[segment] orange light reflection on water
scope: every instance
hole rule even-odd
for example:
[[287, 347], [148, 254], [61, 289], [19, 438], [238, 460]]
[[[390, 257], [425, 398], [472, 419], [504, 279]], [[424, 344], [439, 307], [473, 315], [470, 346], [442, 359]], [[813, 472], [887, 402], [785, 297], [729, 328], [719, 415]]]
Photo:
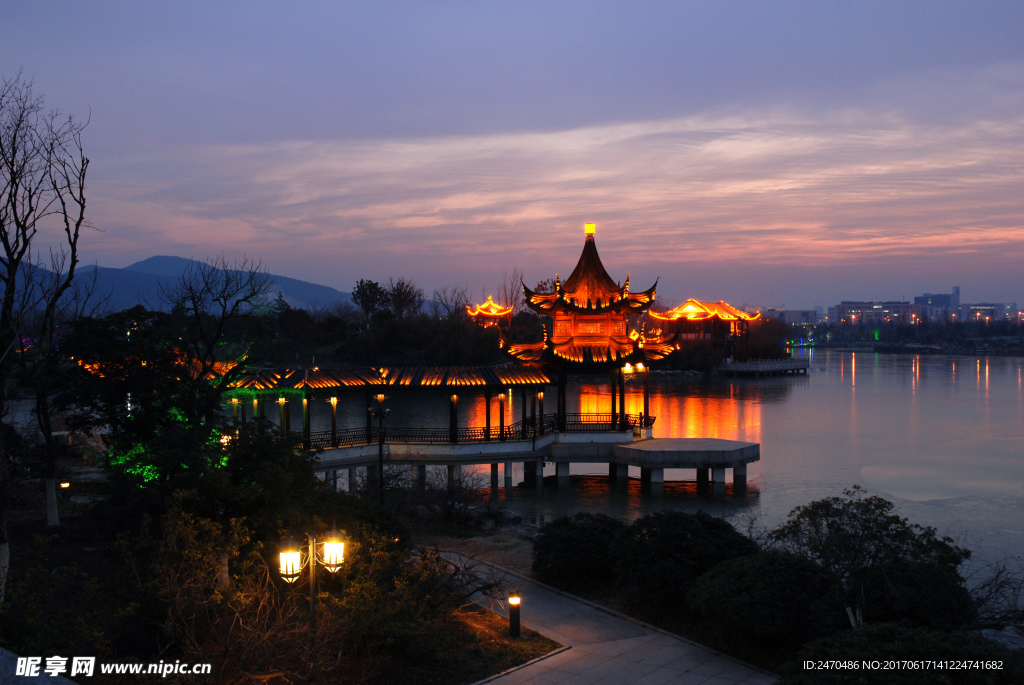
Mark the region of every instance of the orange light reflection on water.
[[[733, 387], [729, 397], [681, 397], [677, 394], [659, 392], [658, 388], [652, 387], [649, 401], [650, 415], [657, 417], [654, 430], [655, 437], [664, 438], [676, 437], [685, 438], [706, 437], [761, 442], [761, 404], [737, 396]], [[611, 411], [611, 396], [608, 384], [580, 384], [580, 412], [607, 413]], [[626, 413], [639, 415], [643, 410], [643, 396], [642, 387], [626, 387]]]

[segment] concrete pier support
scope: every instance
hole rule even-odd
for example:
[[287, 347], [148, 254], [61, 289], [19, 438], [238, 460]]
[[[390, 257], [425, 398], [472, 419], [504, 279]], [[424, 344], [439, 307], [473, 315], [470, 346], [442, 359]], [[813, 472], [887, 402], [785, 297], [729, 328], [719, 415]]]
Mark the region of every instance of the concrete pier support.
[[609, 463], [609, 476], [610, 484], [614, 487], [622, 488], [628, 486], [629, 476], [629, 468], [628, 464]]
[[355, 493], [357, 484], [357, 471], [356, 467], [349, 467], [347, 471], [348, 480], [347, 487], [349, 493]]
[[415, 486], [418, 490], [422, 491], [426, 489], [426, 465], [414, 465], [413, 468]]
[[379, 486], [378, 481], [379, 475], [377, 465], [369, 465], [364, 468], [366, 468], [366, 488], [373, 488], [375, 492]]
[[707, 487], [709, 482], [709, 469], [705, 467], [703, 468], [696, 468], [696, 482], [699, 488]]
[[557, 489], [562, 490], [567, 490], [570, 486], [570, 464], [567, 462], [558, 462], [556, 465]]
[[747, 477], [747, 464], [733, 466], [733, 476], [734, 486], [746, 485]]
[[511, 489], [513, 486], [513, 466], [512, 462], [505, 462], [503, 467], [504, 479], [504, 487], [507, 489]]
[[448, 486], [453, 489], [461, 486], [461, 465], [447, 465]]
[[724, 494], [725, 490], [725, 467], [714, 467], [711, 469], [712, 473], [712, 489], [714, 494]]
[[543, 489], [543, 461], [528, 461], [524, 463], [524, 483], [528, 487], [532, 487], [538, 489]]
[[663, 494], [664, 488], [664, 468], [653, 468], [641, 467], [641, 487], [643, 491], [652, 495], [659, 495]]
[[497, 491], [499, 484], [499, 465], [496, 463], [492, 463], [490, 466], [490, 486], [492, 491]]

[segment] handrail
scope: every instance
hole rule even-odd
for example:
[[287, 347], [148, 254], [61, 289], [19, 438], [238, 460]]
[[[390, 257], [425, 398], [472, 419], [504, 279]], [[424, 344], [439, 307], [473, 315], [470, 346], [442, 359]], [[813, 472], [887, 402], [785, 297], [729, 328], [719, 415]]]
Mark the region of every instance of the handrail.
[[[627, 414], [614, 423], [613, 413], [566, 413], [564, 426], [560, 428], [558, 414], [547, 414], [504, 426], [504, 435], [498, 427], [492, 426], [488, 437], [486, 427], [462, 427], [457, 430], [457, 440], [453, 441], [448, 429], [438, 428], [388, 427], [384, 429], [384, 442], [389, 443], [416, 443], [420, 444], [469, 443], [534, 440], [538, 437], [557, 432], [585, 432], [623, 430], [640, 425], [642, 414]], [[343, 429], [311, 432], [307, 443], [309, 449], [356, 446], [377, 443], [379, 439], [377, 428], [360, 428]], [[656, 417], [647, 416], [643, 425], [647, 428], [653, 427]]]

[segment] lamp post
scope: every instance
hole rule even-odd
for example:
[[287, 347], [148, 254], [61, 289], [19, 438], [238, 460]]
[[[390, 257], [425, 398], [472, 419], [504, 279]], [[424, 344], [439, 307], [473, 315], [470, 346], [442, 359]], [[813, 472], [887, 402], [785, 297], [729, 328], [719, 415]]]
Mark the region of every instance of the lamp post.
[[377, 405], [376, 409], [371, 405], [369, 408], [370, 413], [376, 415], [377, 419], [378, 441], [378, 471], [377, 475], [380, 505], [384, 505], [384, 479], [383, 475], [384, 463], [384, 445], [385, 441], [384, 420], [391, 411], [383, 407], [384, 400], [389, 399], [382, 393], [376, 395]]
[[[308, 535], [308, 545], [300, 546], [295, 540], [290, 538], [281, 544], [279, 558], [279, 572], [284, 582], [293, 583], [300, 578], [304, 565], [309, 567], [309, 589], [312, 626], [315, 634], [317, 622], [317, 598], [316, 569], [318, 564], [323, 566], [327, 571], [333, 573], [339, 570], [344, 560], [344, 543], [341, 531], [335, 530], [328, 534], [321, 543], [314, 535]], [[305, 564], [303, 563], [302, 552], [303, 546], [307, 551]]]

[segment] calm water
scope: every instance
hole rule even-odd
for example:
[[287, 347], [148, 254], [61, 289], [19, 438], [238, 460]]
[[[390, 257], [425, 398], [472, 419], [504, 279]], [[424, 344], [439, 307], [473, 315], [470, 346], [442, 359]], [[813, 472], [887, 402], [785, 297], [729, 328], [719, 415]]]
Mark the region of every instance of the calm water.
[[[1024, 554], [1024, 359], [887, 355], [873, 353], [797, 350], [811, 360], [811, 372], [805, 376], [692, 382], [675, 375], [651, 375], [651, 413], [656, 416], [655, 437], [714, 437], [761, 442], [761, 462], [751, 465], [748, 491], [716, 498], [697, 493], [691, 483], [667, 484], [663, 498], [643, 497], [636, 482], [625, 491], [610, 490], [603, 478], [586, 478], [586, 474], [608, 474], [605, 465], [573, 465], [573, 490], [535, 492], [519, 489], [506, 495], [509, 506], [537, 523], [574, 511], [603, 511], [628, 519], [658, 508], [705, 509], [731, 517], [741, 527], [753, 514], [770, 527], [781, 521], [794, 506], [840, 492], [856, 483], [897, 503], [903, 516], [960, 539], [982, 559]], [[397, 393], [389, 402], [396, 425], [447, 425], [446, 395]], [[569, 411], [611, 411], [608, 383], [574, 382], [568, 387]], [[461, 425], [483, 425], [484, 398], [463, 396], [459, 408]], [[360, 425], [366, 410], [360, 397], [350, 396], [339, 405], [340, 425]], [[642, 403], [641, 387], [627, 387], [627, 411], [638, 414]], [[330, 428], [326, 406], [314, 414], [314, 430]], [[666, 480], [694, 481], [693, 470], [666, 471]], [[506, 408], [508, 421], [519, 420], [519, 397]], [[497, 425], [498, 402], [493, 400], [493, 425]], [[554, 410], [553, 395], [546, 410]]]

